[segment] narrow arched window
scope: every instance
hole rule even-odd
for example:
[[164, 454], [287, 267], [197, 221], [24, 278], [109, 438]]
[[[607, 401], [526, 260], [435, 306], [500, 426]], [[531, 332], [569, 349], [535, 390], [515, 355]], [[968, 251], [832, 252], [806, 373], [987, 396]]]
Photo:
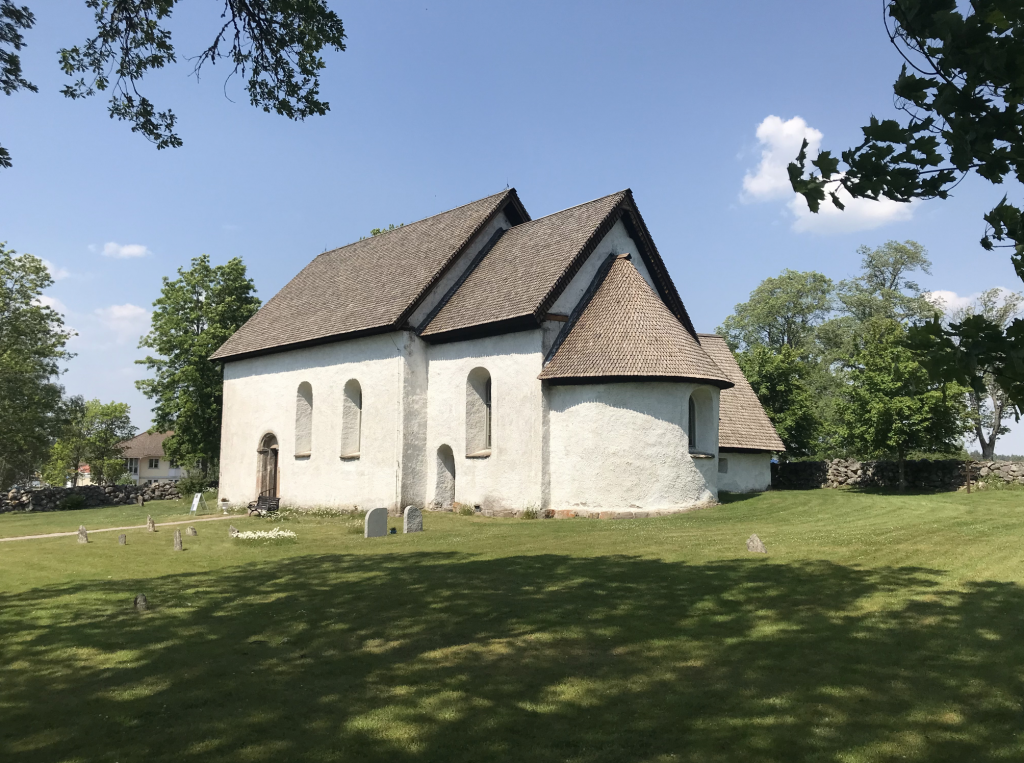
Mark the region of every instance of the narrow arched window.
[[468, 375], [466, 391], [466, 457], [484, 458], [490, 455], [493, 444], [491, 377], [487, 370], [481, 367], [473, 369]]
[[342, 406], [342, 425], [341, 458], [350, 459], [360, 458], [361, 450], [361, 428], [362, 408], [363, 404], [361, 386], [357, 380], [352, 379], [345, 383]]
[[697, 435], [696, 406], [692, 395], [688, 401], [688, 449], [691, 451], [697, 451]]
[[313, 395], [311, 385], [307, 382], [302, 382], [298, 388], [296, 402], [295, 427], [295, 458], [311, 456], [312, 442], [313, 404]]

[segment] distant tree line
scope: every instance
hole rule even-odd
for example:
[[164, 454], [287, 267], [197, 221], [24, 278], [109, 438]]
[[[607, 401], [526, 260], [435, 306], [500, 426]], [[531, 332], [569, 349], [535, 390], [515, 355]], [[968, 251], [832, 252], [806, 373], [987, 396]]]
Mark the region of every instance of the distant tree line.
[[972, 306], [943, 317], [944, 306], [929, 298], [916, 281], [917, 273], [929, 274], [931, 265], [924, 247], [913, 241], [890, 241], [877, 248], [860, 247], [861, 269], [856, 277], [836, 282], [820, 273], [785, 270], [778, 276], [764, 280], [718, 329], [726, 339], [786, 445], [788, 457], [887, 457], [903, 462], [911, 455], [963, 454], [963, 436], [970, 432], [978, 441], [984, 458], [991, 458], [999, 436], [1007, 432], [1005, 423], [1015, 409], [993, 373], [988, 375], [981, 391], [952, 381], [936, 381], [907, 338], [913, 326], [935, 320], [962, 321], [965, 316], [978, 313], [1004, 327], [1017, 317], [1024, 296], [990, 289]]

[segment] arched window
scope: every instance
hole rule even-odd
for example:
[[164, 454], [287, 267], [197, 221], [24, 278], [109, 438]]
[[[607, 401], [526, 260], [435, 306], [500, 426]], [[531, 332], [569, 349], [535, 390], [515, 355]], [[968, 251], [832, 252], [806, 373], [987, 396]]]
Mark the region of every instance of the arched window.
[[490, 455], [493, 442], [491, 379], [489, 372], [481, 366], [470, 371], [467, 379], [466, 398], [466, 457], [486, 457]]
[[688, 400], [688, 448], [691, 452], [697, 450], [697, 428], [696, 405], [692, 395]]
[[298, 388], [296, 402], [295, 427], [295, 458], [311, 456], [312, 442], [313, 396], [311, 385], [307, 382], [302, 382]]
[[345, 383], [343, 397], [342, 410], [341, 459], [355, 459], [360, 457], [361, 447], [361, 425], [362, 397], [361, 386], [357, 380], [352, 379]]

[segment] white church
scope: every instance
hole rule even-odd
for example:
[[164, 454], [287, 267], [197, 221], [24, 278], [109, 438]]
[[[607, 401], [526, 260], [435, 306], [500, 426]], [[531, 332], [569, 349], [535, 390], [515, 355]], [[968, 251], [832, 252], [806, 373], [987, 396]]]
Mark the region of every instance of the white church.
[[533, 221], [512, 189], [319, 255], [265, 305], [211, 357], [224, 363], [224, 399], [219, 491], [222, 504], [240, 507], [264, 494], [295, 506], [448, 508], [457, 502], [500, 517], [532, 509], [544, 516], [602, 515], [678, 511], [715, 501], [720, 491], [757, 491], [769, 488], [771, 454], [785, 449], [721, 336], [697, 334], [629, 189]]

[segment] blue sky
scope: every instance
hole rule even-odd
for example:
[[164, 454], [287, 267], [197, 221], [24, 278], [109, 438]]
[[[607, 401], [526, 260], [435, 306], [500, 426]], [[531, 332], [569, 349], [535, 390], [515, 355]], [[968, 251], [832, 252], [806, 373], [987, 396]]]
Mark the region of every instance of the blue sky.
[[[61, 97], [56, 49], [85, 40], [91, 17], [80, 0], [32, 4], [38, 20], [22, 56], [26, 74], [41, 90], [0, 99], [0, 142], [12, 152], [16, 167], [0, 173], [0, 241], [48, 260], [59, 279], [48, 294], [78, 333], [64, 382], [69, 392], [130, 402], [137, 426], [149, 426], [149, 405], [132, 384], [145, 370], [133, 364], [161, 279], [203, 252], [219, 263], [240, 255], [266, 300], [318, 253], [365, 236], [371, 227], [413, 221], [514, 185], [534, 218], [630, 186], [698, 329], [711, 332], [760, 281], [786, 268], [818, 270], [838, 279], [857, 272], [856, 247], [913, 238], [927, 247], [935, 266], [920, 282], [957, 300], [991, 287], [1021, 288], [1005, 254], [981, 251], [982, 216], [1008, 189], [968, 180], [950, 201], [853, 209], [845, 214], [811, 219], [795, 205], [779, 174], [803, 134], [840, 151], [855, 142], [868, 115], [893, 115], [891, 86], [900, 62], [884, 34], [880, 3], [761, 2], [583, 3], [331, 2], [348, 29], [348, 51], [329, 55], [321, 91], [333, 108], [327, 116], [296, 123], [252, 109], [237, 79], [226, 82], [223, 67], [208, 69], [197, 84], [186, 59], [208, 45], [221, 3], [186, 3], [171, 23], [181, 62], [145, 80], [143, 91], [161, 108], [174, 108], [185, 147], [161, 151], [107, 116], [104, 99], [74, 103]], [[1024, 453], [1024, 425], [1000, 443], [999, 451]]]

